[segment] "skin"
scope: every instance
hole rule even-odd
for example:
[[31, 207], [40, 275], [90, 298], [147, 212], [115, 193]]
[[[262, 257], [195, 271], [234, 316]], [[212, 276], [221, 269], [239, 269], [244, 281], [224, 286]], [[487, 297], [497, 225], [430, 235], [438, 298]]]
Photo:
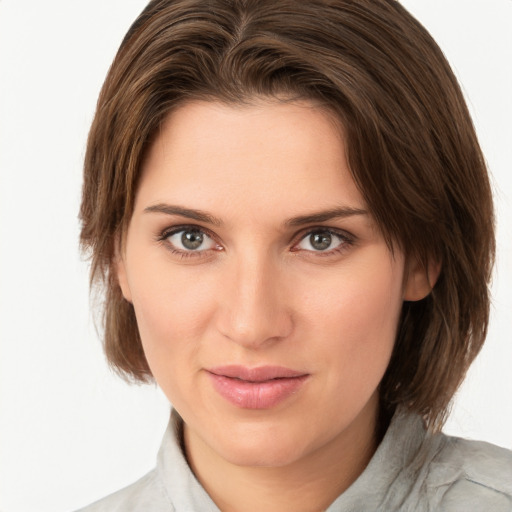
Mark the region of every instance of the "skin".
[[[341, 132], [329, 114], [308, 102], [282, 102], [260, 99], [242, 108], [213, 102], [189, 102], [173, 112], [162, 127], [145, 160], [133, 215], [117, 260], [118, 278], [125, 298], [133, 303], [146, 357], [156, 381], [185, 421], [185, 450], [191, 469], [222, 511], [323, 510], [359, 476], [379, 444], [375, 436], [378, 411], [378, 387], [391, 357], [402, 301], [422, 299], [431, 289], [422, 269], [406, 261], [398, 248], [391, 254], [350, 174]], [[232, 363], [250, 368], [267, 365], [283, 366], [309, 375], [299, 390], [272, 408], [257, 411], [234, 406], [214, 390], [206, 369]], [[204, 230], [203, 243], [192, 251], [182, 244], [183, 226]], [[171, 211], [169, 205], [206, 212], [215, 219], [196, 220]], [[341, 208], [347, 215], [321, 220], [296, 218]], [[311, 232], [326, 236], [331, 237], [326, 251], [312, 244]]]

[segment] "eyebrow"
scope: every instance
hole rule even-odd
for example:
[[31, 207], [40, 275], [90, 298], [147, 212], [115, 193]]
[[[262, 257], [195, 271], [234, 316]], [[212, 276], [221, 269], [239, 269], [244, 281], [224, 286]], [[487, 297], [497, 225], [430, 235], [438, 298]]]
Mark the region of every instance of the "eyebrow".
[[160, 203], [155, 205], [150, 206], [144, 209], [144, 212], [153, 213], [161, 213], [169, 215], [176, 215], [187, 218], [217, 226], [221, 226], [223, 224], [221, 220], [206, 212], [200, 210], [187, 208], [179, 206], [164, 204]]
[[[356, 215], [368, 215], [367, 211], [362, 209], [349, 207], [341, 207], [299, 216], [286, 220], [284, 225], [288, 227], [294, 227], [308, 224], [324, 222], [335, 219], [348, 217]], [[169, 215], [176, 215], [198, 221], [218, 226], [223, 224], [222, 220], [208, 213], [201, 210], [187, 208], [180, 206], [161, 203], [144, 208], [144, 212], [151, 213], [161, 213]]]
[[298, 216], [290, 219], [285, 222], [285, 225], [292, 227], [299, 226], [307, 224], [324, 222], [335, 219], [348, 217], [356, 215], [368, 215], [367, 211], [362, 209], [349, 207], [341, 207], [304, 215]]

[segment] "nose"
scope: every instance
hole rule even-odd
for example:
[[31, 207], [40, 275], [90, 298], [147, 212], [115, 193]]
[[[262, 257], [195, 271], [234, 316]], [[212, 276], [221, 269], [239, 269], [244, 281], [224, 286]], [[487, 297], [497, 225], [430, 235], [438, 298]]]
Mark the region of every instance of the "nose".
[[222, 285], [222, 289], [219, 294], [217, 324], [220, 333], [234, 342], [247, 348], [255, 349], [265, 346], [289, 336], [293, 329], [293, 320], [290, 306], [287, 302], [286, 291], [281, 285], [283, 281], [283, 271], [277, 262], [272, 262], [270, 257], [266, 256], [258, 257], [252, 255], [248, 257], [240, 256], [225, 269]]

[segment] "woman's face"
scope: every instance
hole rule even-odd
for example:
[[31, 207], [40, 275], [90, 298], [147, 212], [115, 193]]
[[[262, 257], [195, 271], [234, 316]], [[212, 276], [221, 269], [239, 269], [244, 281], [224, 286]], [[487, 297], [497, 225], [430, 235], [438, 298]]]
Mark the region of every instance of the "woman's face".
[[145, 354], [155, 379], [186, 422], [186, 441], [230, 462], [241, 465], [282, 466], [337, 446], [351, 445], [366, 437], [372, 438], [377, 406], [377, 387], [387, 367], [393, 347], [401, 305], [409, 290], [404, 285], [404, 257], [397, 249], [392, 256], [349, 172], [342, 137], [329, 115], [307, 102], [282, 103], [260, 100], [251, 106], [235, 107], [213, 102], [194, 102], [183, 105], [168, 117], [144, 161], [135, 207], [118, 264], [118, 276], [125, 298], [133, 303]]

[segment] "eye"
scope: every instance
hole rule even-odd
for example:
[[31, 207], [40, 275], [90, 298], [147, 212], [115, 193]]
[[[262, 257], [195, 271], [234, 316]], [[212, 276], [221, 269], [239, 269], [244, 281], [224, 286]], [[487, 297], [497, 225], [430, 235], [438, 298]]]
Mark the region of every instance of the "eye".
[[317, 229], [306, 234], [296, 246], [297, 249], [315, 252], [329, 252], [340, 248], [345, 244], [350, 243], [348, 237], [342, 235], [334, 232], [328, 229]]
[[200, 252], [216, 248], [217, 246], [213, 239], [200, 229], [196, 228], [179, 228], [181, 229], [169, 232], [164, 235], [165, 240], [172, 245], [173, 248], [179, 252]]

